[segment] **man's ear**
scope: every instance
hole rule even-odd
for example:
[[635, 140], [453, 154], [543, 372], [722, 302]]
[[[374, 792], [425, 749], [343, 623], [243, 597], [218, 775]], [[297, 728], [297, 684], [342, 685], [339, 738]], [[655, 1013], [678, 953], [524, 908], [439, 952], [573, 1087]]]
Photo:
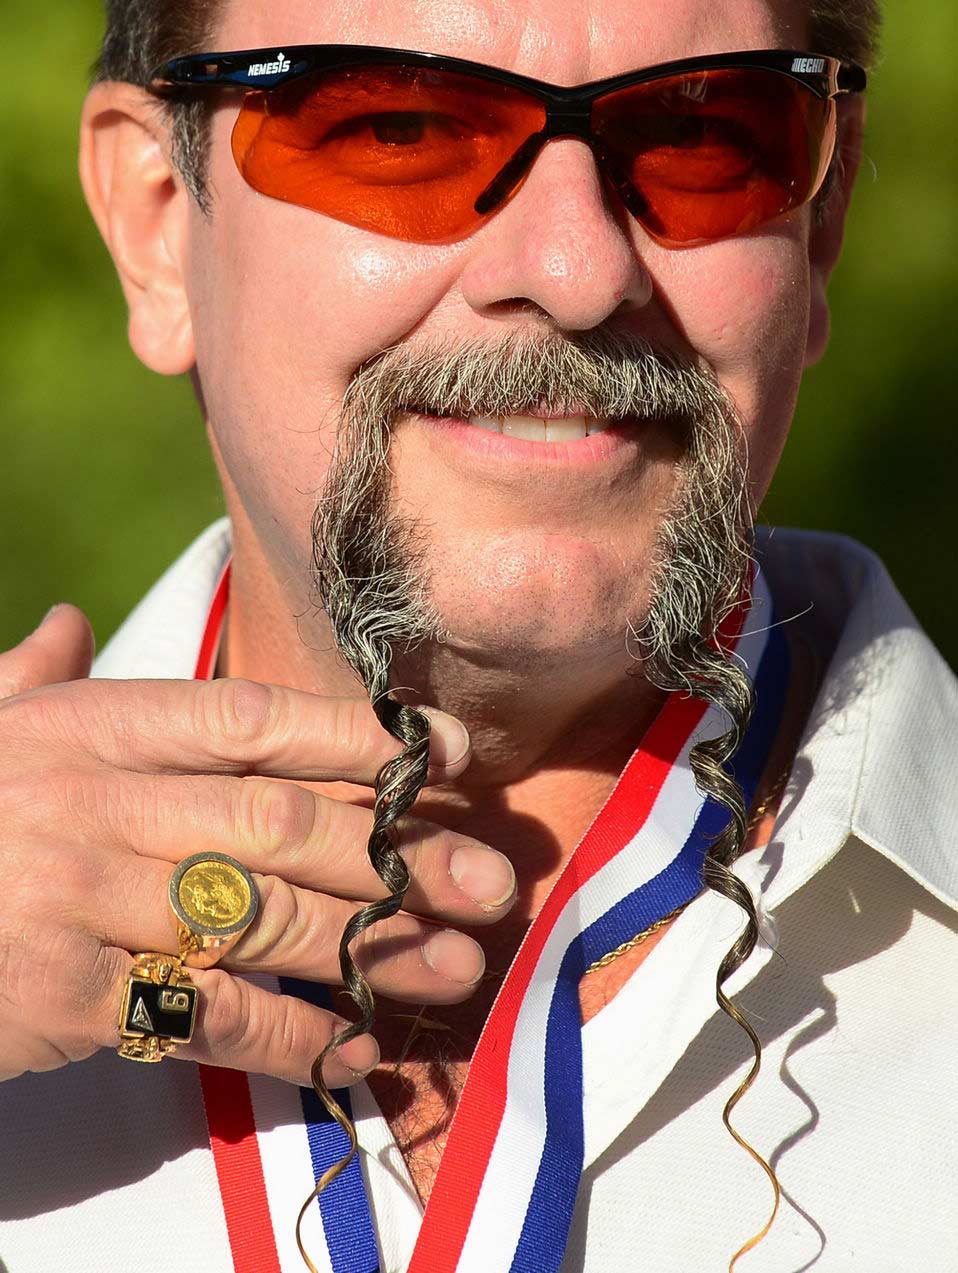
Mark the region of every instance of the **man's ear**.
[[81, 119], [79, 162], [80, 177], [88, 205], [114, 261], [129, 308], [129, 341], [137, 357], [148, 367], [161, 374], [176, 375], [189, 371], [195, 363], [194, 343], [184, 275], [188, 240], [189, 195], [171, 161], [168, 124], [157, 100], [138, 87], [126, 83], [108, 82], [95, 85], [86, 98]]
[[818, 195], [811, 211], [812, 221], [809, 242], [810, 283], [810, 304], [809, 327], [805, 364], [812, 365], [824, 355], [829, 339], [830, 314], [827, 296], [828, 282], [841, 254], [845, 224], [854, 184], [860, 164], [865, 112], [864, 96], [857, 94], [839, 100], [837, 143], [825, 190]]

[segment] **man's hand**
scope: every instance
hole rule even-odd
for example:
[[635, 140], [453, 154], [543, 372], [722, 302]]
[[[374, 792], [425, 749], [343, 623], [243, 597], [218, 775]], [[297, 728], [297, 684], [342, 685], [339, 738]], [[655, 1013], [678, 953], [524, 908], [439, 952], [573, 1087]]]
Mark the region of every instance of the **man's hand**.
[[[239, 680], [202, 682], [89, 680], [93, 635], [80, 610], [59, 606], [24, 643], [0, 656], [0, 1027], [0, 1079], [58, 1067], [119, 1043], [118, 1011], [133, 952], [177, 950], [166, 892], [175, 863], [201, 850], [226, 851], [255, 873], [261, 897], [259, 915], [221, 967], [191, 972], [202, 1001], [193, 1042], [175, 1055], [308, 1083], [309, 1067], [343, 1019], [291, 997], [273, 994], [230, 972], [260, 972], [339, 984], [338, 944], [346, 919], [361, 905], [387, 893], [365, 855], [373, 814], [367, 809], [319, 794], [289, 779], [372, 785], [378, 768], [401, 748], [381, 727], [365, 699], [328, 698]], [[468, 997], [485, 969], [481, 948], [467, 936], [420, 918], [466, 924], [495, 923], [514, 901], [515, 877], [506, 858], [474, 840], [410, 817], [401, 821], [399, 846], [413, 876], [405, 912], [365, 933], [354, 951], [374, 990], [417, 1003], [452, 1003]], [[430, 782], [457, 777], [469, 762], [468, 736], [459, 721], [434, 711]], [[365, 1034], [327, 1063], [326, 1081], [333, 1087], [351, 1084], [378, 1061], [378, 1046]]]

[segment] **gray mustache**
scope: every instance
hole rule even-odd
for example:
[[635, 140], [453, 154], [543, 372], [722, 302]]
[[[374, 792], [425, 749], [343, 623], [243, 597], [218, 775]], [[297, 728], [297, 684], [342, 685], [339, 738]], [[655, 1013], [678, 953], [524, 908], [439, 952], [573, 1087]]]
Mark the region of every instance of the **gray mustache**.
[[717, 382], [699, 367], [656, 348], [641, 338], [598, 331], [588, 333], [523, 337], [511, 334], [495, 342], [448, 343], [417, 348], [401, 344], [385, 351], [359, 368], [346, 395], [345, 408], [386, 421], [410, 411], [462, 417], [517, 415], [543, 410], [554, 416], [580, 415], [599, 418], [638, 419], [670, 417], [692, 422], [713, 411], [725, 398]]

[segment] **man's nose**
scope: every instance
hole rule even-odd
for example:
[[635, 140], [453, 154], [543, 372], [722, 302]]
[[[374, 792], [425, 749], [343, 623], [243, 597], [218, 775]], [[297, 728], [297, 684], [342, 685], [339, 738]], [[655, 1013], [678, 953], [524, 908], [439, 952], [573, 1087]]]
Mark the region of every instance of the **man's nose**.
[[612, 206], [589, 147], [579, 140], [561, 139], [548, 143], [539, 155], [521, 191], [476, 235], [476, 248], [462, 274], [460, 284], [465, 300], [477, 312], [493, 315], [533, 304], [550, 317], [558, 328], [576, 332], [597, 327], [613, 315], [647, 305], [653, 293], [652, 280], [639, 255], [635, 240], [646, 237], [621, 206]]

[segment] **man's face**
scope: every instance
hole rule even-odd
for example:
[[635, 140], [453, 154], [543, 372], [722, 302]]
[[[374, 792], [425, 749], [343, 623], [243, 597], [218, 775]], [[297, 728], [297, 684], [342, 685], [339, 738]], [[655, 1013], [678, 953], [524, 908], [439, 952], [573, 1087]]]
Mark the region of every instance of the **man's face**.
[[[516, 198], [477, 232], [453, 246], [418, 245], [385, 238], [255, 193], [240, 177], [229, 150], [236, 103], [225, 99], [214, 115], [211, 169], [215, 213], [209, 222], [192, 212], [188, 285], [199, 378], [240, 536], [252, 531], [277, 579], [306, 579], [310, 553], [309, 522], [329, 464], [344, 396], [357, 367], [388, 346], [497, 342], [504, 336], [608, 330], [634, 335], [712, 370], [735, 404], [746, 433], [753, 500], [766, 490], [785, 438], [804, 361], [820, 352], [824, 322], [816, 310], [809, 247], [812, 211], [808, 206], [754, 233], [688, 250], [659, 247], [604, 189], [587, 146], [573, 139], [548, 144]], [[506, 658], [597, 659], [621, 650], [627, 624], [642, 615], [655, 533], [676, 490], [676, 443], [666, 427], [611, 434], [587, 446], [532, 443], [509, 450], [480, 430], [462, 431], [413, 415], [397, 422], [392, 445], [395, 506], [425, 527], [432, 601], [452, 645]], [[331, 41], [405, 47], [483, 61], [558, 84], [576, 84], [676, 58], [744, 48], [804, 47], [807, 37], [800, 7], [745, 0], [550, 0], [414, 0], [407, 4], [289, 0], [266, 6], [234, 0], [214, 44], [223, 50]]]

